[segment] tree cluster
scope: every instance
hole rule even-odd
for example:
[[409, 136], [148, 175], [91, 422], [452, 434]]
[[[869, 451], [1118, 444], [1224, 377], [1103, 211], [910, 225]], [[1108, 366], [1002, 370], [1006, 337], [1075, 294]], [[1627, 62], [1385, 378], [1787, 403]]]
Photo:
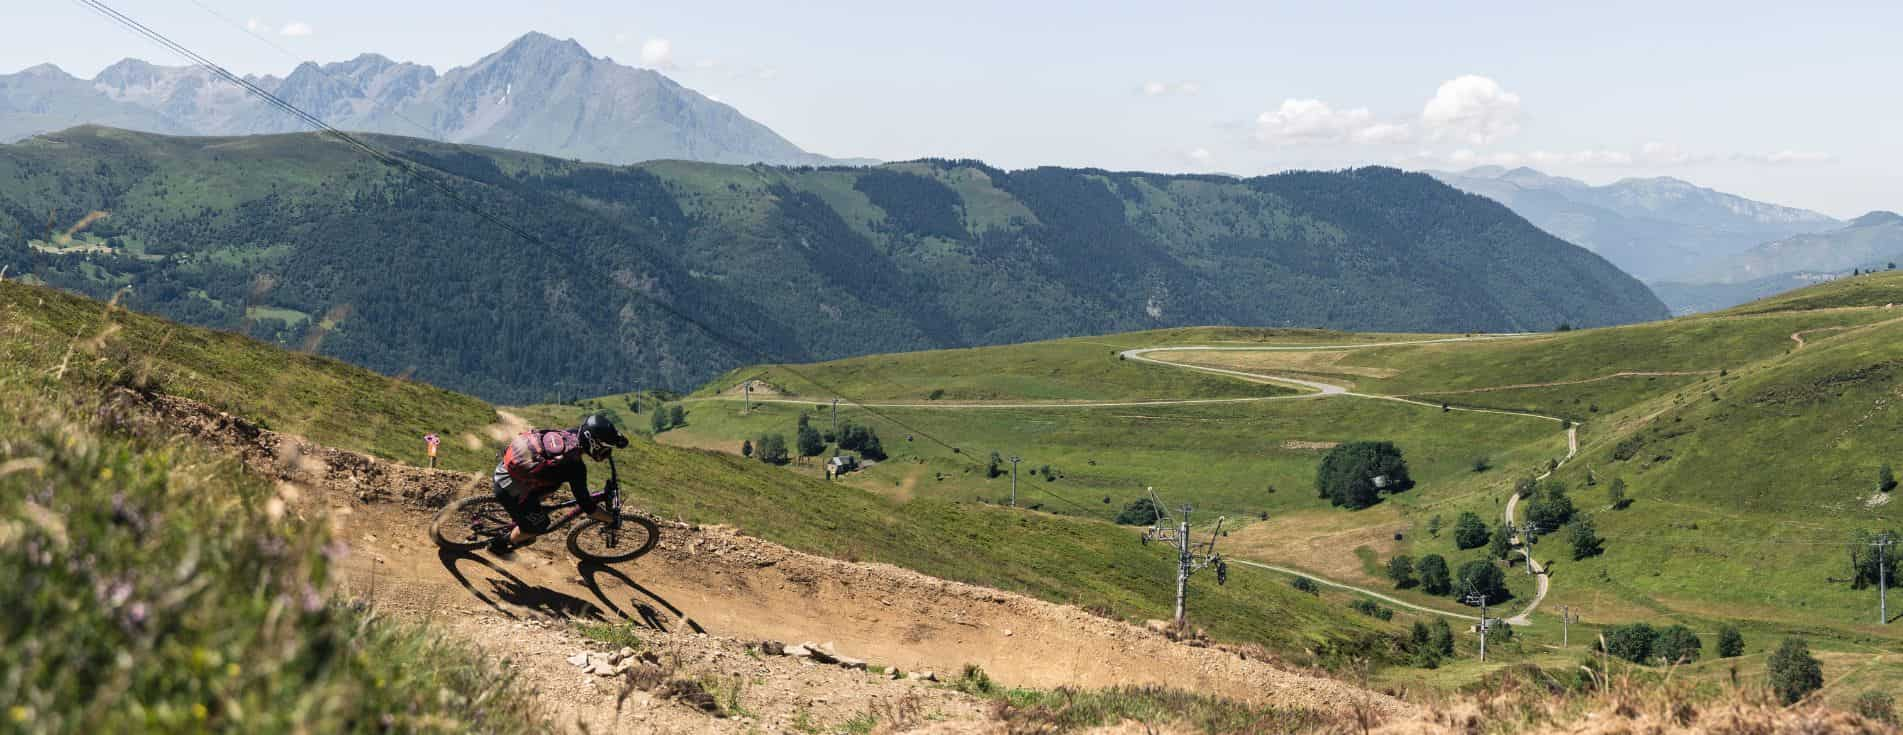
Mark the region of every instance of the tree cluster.
[[1660, 664], [1671, 665], [1695, 662], [1702, 652], [1702, 641], [1696, 633], [1684, 625], [1676, 624], [1659, 629], [1644, 623], [1632, 623], [1608, 627], [1602, 633], [1603, 644], [1601, 649], [1613, 656], [1641, 665]]
[[753, 442], [755, 455], [760, 461], [774, 465], [784, 465], [791, 461], [784, 435], [776, 433], [769, 433], [761, 436]]
[[1331, 505], [1353, 509], [1365, 508], [1377, 503], [1383, 493], [1391, 494], [1405, 491], [1413, 486], [1401, 449], [1388, 441], [1364, 441], [1339, 444], [1327, 452], [1317, 470], [1316, 483], [1319, 496], [1329, 500]]

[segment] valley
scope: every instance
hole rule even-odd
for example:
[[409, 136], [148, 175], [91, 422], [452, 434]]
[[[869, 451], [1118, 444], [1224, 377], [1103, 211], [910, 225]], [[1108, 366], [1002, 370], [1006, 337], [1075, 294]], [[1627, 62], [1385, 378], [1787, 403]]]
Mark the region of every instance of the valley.
[[[1587, 626], [1634, 620], [1677, 621], [1700, 627], [1731, 620], [1763, 632], [1801, 630], [1831, 638], [1833, 651], [1890, 650], [1897, 639], [1875, 620], [1875, 590], [1847, 584], [1844, 554], [1857, 533], [1895, 527], [1877, 480], [1895, 399], [1883, 357], [1902, 319], [1891, 305], [1903, 279], [1879, 274], [1842, 280], [1720, 314], [1607, 329], [1525, 335], [1342, 339], [1338, 335], [1186, 330], [735, 371], [722, 381], [752, 379], [775, 387], [776, 398], [744, 412], [724, 381], [687, 399], [688, 425], [659, 434], [660, 441], [733, 451], [741, 439], [789, 429], [802, 411], [826, 428], [831, 397], [863, 389], [892, 401], [840, 404], [841, 419], [875, 427], [892, 457], [843, 481], [890, 497], [957, 497], [1006, 505], [1010, 477], [991, 477], [961, 456], [1022, 455], [1017, 504], [1053, 513], [1108, 519], [1152, 485], [1169, 503], [1194, 502], [1201, 517], [1228, 516], [1228, 554], [1450, 612], [1473, 614], [1443, 598], [1395, 588], [1381, 567], [1393, 555], [1438, 553], [1457, 567], [1485, 549], [1462, 551], [1427, 529], [1470, 511], [1494, 526], [1512, 503], [1514, 485], [1572, 454], [1557, 421], [1576, 423], [1577, 456], [1552, 471], [1604, 540], [1604, 553], [1573, 560], [1560, 533], [1533, 548], [1553, 581], [1539, 609], [1528, 617], [1536, 641], [1556, 631], [1556, 606], [1579, 612]], [[965, 384], [977, 364], [1003, 377], [1016, 349], [1040, 385], [1150, 386], [1159, 367], [1233, 378], [1234, 395], [1176, 402], [1150, 391], [1142, 402], [1076, 398], [1028, 402], [991, 380], [989, 398], [936, 407], [928, 392]], [[1313, 495], [1313, 464], [1326, 446], [1357, 439], [1387, 439], [1405, 449], [1416, 487], [1358, 512], [1330, 509]], [[1531, 581], [1509, 566], [1508, 587], [1516, 606], [1536, 595]], [[961, 450], [892, 439], [916, 430]], [[1267, 381], [1301, 393], [1249, 397]], [[1055, 354], [1074, 354], [1081, 362], [1069, 371], [1047, 361]], [[1606, 498], [1616, 480], [1624, 504]], [[1773, 478], [1810, 477], [1795, 487]]]

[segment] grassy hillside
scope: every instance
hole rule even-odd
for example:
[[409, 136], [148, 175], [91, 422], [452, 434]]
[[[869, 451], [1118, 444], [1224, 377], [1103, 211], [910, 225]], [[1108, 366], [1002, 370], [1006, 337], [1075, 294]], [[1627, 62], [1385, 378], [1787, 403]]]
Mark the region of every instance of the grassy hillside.
[[[1393, 554], [1442, 554], [1457, 563], [1484, 555], [1455, 549], [1447, 529], [1462, 511], [1497, 526], [1510, 488], [1565, 452], [1558, 425], [1529, 418], [1443, 411], [1433, 404], [1539, 411], [1580, 421], [1581, 454], [1555, 475], [1604, 540], [1604, 554], [1574, 561], [1564, 533], [1542, 539], [1535, 551], [1553, 570], [1552, 593], [1523, 636], [1542, 645], [1558, 639], [1557, 606], [1583, 612], [1589, 627], [1571, 632], [1577, 641], [1595, 625], [1636, 621], [1687, 623], [1707, 638], [1727, 620], [1744, 626], [1753, 652], [1790, 632], [1813, 636], [1832, 659], [1867, 679], [1892, 667], [1869, 656], [1899, 648], [1898, 629], [1875, 625], [1875, 589], [1852, 586], [1848, 547], [1857, 531], [1903, 530], [1893, 503], [1877, 486], [1879, 466], [1903, 462], [1895, 452], [1903, 342], [1903, 277], [1886, 273], [1836, 281], [1720, 314], [1635, 325], [1478, 341], [1331, 349], [1150, 352], [1157, 359], [1346, 383], [1362, 393], [1414, 396], [1428, 407], [1347, 397], [1171, 406], [1010, 408], [908, 406], [877, 409], [904, 426], [847, 407], [841, 414], [877, 427], [893, 459], [848, 480], [894, 497], [1004, 497], [1008, 481], [963, 471], [949, 452], [928, 444], [895, 440], [892, 432], [925, 431], [981, 459], [992, 449], [1023, 455], [1029, 468], [1051, 463], [1057, 479], [1020, 475], [1020, 499], [1060, 512], [1104, 518], [1148, 484], [1232, 517], [1254, 518], [1229, 539], [1231, 553], [1313, 571], [1333, 579], [1387, 589], [1383, 565]], [[871, 357], [812, 366], [755, 369], [749, 374], [798, 381], [795, 372], [870, 394], [916, 401], [924, 386], [986, 384], [993, 401], [1049, 396], [1011, 388], [1028, 379], [1077, 386], [1074, 396], [1116, 401], [1125, 389], [1149, 399], [1167, 398], [1139, 366], [1115, 363], [1113, 348], [1202, 344], [1295, 348], [1354, 343], [1347, 338], [1177, 330], [959, 352]], [[1320, 445], [1352, 438], [1393, 440], [1406, 450], [1420, 485], [1364, 511], [1344, 512], [1316, 498], [1311, 484]], [[790, 434], [798, 405], [768, 404], [745, 416], [727, 395], [690, 399], [687, 425], [661, 434], [661, 441], [729, 449], [766, 430]], [[1509, 590], [1523, 602], [1531, 585], [1517, 568], [1509, 570]], [[1608, 492], [1615, 479], [1624, 484], [1629, 505], [1613, 510]], [[1395, 595], [1431, 605], [1446, 605], [1411, 590]], [[817, 426], [827, 427], [827, 412], [812, 410]], [[1196, 395], [1225, 395], [1214, 384]]]
[[[842, 558], [893, 563], [937, 576], [1015, 591], [1139, 620], [1169, 615], [1172, 564], [1160, 547], [1140, 545], [1132, 534], [1109, 525], [1044, 514], [1012, 511], [954, 499], [900, 500], [771, 468], [727, 455], [669, 447], [639, 439], [619, 456], [626, 494], [640, 506], [664, 516], [725, 524], [795, 548]], [[247, 338], [176, 325], [39, 287], [0, 282], [6, 328], [0, 331], [0, 363], [10, 371], [0, 390], [14, 391], [27, 382], [44, 383], [61, 395], [82, 397], [112, 383], [141, 385], [200, 397], [336, 446], [421, 460], [408, 450], [417, 426], [447, 424], [450, 431], [467, 430], [471, 444], [450, 455], [453, 464], [479, 470], [493, 458], [497, 443], [482, 427], [494, 410], [472, 399], [371, 373], [330, 360], [294, 354]], [[1297, 659], [1333, 662], [1356, 656], [1392, 658], [1397, 624], [1341, 617], [1343, 599], [1310, 597], [1271, 578], [1254, 578], [1220, 587], [1198, 580], [1196, 622], [1225, 639], [1259, 643]], [[539, 424], [565, 424], [575, 419], [574, 409], [545, 408], [523, 412]]]
[[749, 366], [727, 372], [692, 394], [698, 398], [733, 392], [746, 379], [787, 396], [829, 399], [835, 395], [863, 401], [967, 401], [1010, 400], [1033, 401], [1179, 399], [1257, 397], [1293, 394], [1289, 388], [1123, 360], [1118, 355], [1124, 350], [1162, 345], [1243, 344], [1271, 341], [1281, 344], [1350, 344], [1396, 339], [1422, 339], [1418, 336], [1305, 329], [1198, 327], [1072, 338], [1012, 345], [877, 355], [794, 366], [781, 365]]
[[[972, 162], [924, 161], [873, 168], [801, 169], [664, 162], [621, 168], [393, 137], [375, 141], [417, 161], [439, 189], [319, 137], [173, 138], [99, 128], [80, 128], [0, 147], [0, 263], [15, 274], [104, 299], [127, 285], [133, 307], [298, 347], [321, 330], [323, 354], [494, 399], [527, 402], [606, 393], [636, 383], [685, 389], [748, 361], [799, 361], [1207, 323], [1425, 331], [1512, 330], [1620, 323], [1664, 316], [1664, 307], [1639, 283], [1596, 256], [1539, 231], [1492, 201], [1460, 193], [1425, 176], [1381, 168], [1240, 179], [1046, 168], [1007, 172]], [[490, 219], [464, 211], [478, 203]]]
[[484, 428], [498, 421], [493, 408], [478, 400], [413, 381], [377, 376], [334, 359], [267, 347], [255, 340], [230, 333], [187, 327], [47, 288], [0, 281], [0, 362], [24, 373], [51, 376], [73, 386], [111, 382], [149, 384], [164, 392], [204, 401], [229, 412], [256, 420], [273, 429], [297, 434], [331, 445], [352, 447], [380, 457], [420, 461], [424, 434], [435, 432], [446, 438], [440, 450], [443, 465], [473, 470], [493, 461], [493, 452], [480, 445], [488, 439]]
[[[116, 411], [98, 400], [105, 367], [83, 346], [60, 368], [61, 352], [76, 341], [100, 351], [118, 343], [161, 339], [156, 320], [110, 317], [123, 328], [107, 334], [46, 338], [39, 330], [67, 326], [84, 311], [96, 321], [103, 309], [66, 296], [6, 283], [0, 291], [8, 300], [0, 340], [0, 560], [0, 601], [10, 613], [0, 627], [0, 689], [7, 732], [543, 732], [553, 725], [536, 711], [530, 691], [492, 660], [421, 629], [393, 622], [329, 596], [336, 553], [327, 517], [304, 510], [286, 512], [295, 498], [239, 470], [234, 462], [171, 442], [168, 434], [127, 435]], [[207, 376], [256, 360], [257, 367], [298, 361], [257, 345], [192, 331], [176, 334], [178, 342], [203, 340], [229, 348], [168, 354], [166, 367]], [[23, 310], [44, 296], [53, 308]]]

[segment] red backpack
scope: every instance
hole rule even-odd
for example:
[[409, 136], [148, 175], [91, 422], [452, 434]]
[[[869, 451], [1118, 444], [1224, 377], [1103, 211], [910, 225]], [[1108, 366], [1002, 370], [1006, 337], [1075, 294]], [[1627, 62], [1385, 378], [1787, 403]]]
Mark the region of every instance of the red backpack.
[[532, 487], [548, 486], [560, 480], [549, 476], [549, 471], [556, 467], [579, 459], [582, 449], [579, 436], [568, 430], [531, 430], [517, 434], [503, 453], [501, 464], [511, 478]]

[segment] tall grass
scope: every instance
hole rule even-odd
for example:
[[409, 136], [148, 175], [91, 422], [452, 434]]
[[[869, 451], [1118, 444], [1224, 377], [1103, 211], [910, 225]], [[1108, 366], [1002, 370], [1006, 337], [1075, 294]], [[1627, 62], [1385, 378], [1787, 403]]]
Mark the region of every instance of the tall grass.
[[527, 732], [545, 729], [530, 697], [507, 672], [414, 626], [394, 622], [330, 596], [331, 569], [346, 550], [321, 516], [306, 520], [296, 509], [296, 490], [246, 477], [231, 460], [213, 459], [182, 443], [121, 435], [110, 430], [112, 410], [52, 389], [54, 384], [13, 373], [0, 376], [0, 527], [0, 650], [0, 701], [8, 704], [2, 729], [30, 732], [372, 732]]

